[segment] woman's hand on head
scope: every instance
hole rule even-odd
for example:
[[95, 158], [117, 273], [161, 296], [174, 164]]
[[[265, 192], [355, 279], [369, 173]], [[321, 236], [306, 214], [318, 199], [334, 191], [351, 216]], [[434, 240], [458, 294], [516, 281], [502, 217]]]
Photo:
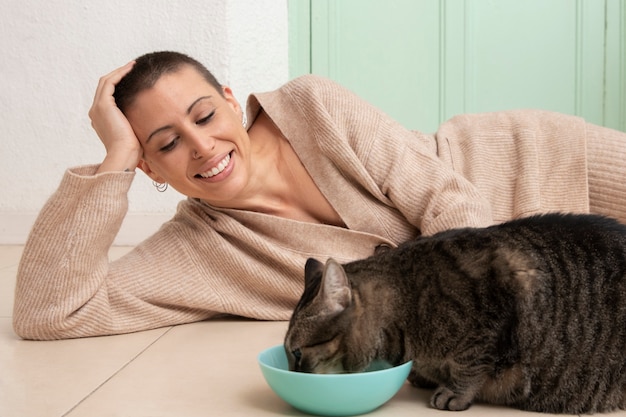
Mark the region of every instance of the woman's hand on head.
[[142, 157], [142, 147], [126, 117], [117, 106], [113, 95], [116, 85], [132, 68], [135, 62], [131, 62], [100, 78], [92, 106], [88, 113], [93, 127], [106, 149], [107, 154], [97, 172], [124, 171], [134, 171]]

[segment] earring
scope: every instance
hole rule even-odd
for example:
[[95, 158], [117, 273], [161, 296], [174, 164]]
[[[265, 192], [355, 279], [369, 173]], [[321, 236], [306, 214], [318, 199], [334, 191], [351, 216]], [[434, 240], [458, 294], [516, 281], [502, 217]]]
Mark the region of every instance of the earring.
[[153, 185], [158, 192], [162, 192], [161, 193], [166, 191], [168, 187], [168, 183], [159, 183], [155, 181], [152, 181]]
[[245, 128], [243, 129], [247, 128], [247, 116], [245, 112], [246, 111], [242, 111], [242, 126]]

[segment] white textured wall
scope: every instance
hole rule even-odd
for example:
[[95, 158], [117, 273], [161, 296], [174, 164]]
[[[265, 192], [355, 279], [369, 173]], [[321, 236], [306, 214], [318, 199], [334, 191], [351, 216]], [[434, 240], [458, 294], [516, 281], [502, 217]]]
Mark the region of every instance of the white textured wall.
[[[1, 0], [0, 33], [0, 178], [4, 179], [0, 196], [0, 244], [24, 242], [35, 215], [58, 184], [66, 168], [75, 165], [100, 162], [104, 155], [104, 148], [91, 128], [87, 114], [99, 77], [143, 53], [158, 50], [177, 50], [191, 55], [207, 65], [221, 82], [232, 87], [237, 98], [243, 103], [250, 92], [274, 89], [288, 79], [287, 0], [66, 0], [45, 2], [38, 0]], [[148, 234], [161, 221], [171, 215], [182, 196], [171, 189], [162, 194], [156, 192], [144, 174], [139, 171], [130, 193], [130, 210], [118, 243], [132, 243]]]

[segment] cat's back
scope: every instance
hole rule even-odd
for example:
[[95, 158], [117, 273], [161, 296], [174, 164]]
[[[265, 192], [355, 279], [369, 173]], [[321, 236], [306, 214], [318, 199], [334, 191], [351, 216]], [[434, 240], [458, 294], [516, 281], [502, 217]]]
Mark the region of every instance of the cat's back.
[[[626, 287], [626, 282], [620, 277], [626, 270], [626, 226], [613, 219], [597, 215], [552, 213], [522, 218], [485, 228], [462, 228], [445, 231], [429, 237], [422, 237], [381, 254], [344, 265], [355, 284], [371, 281], [388, 281], [389, 285], [414, 286], [416, 280], [451, 280], [450, 284], [455, 285], [455, 281], [461, 286], [472, 283], [483, 285], [485, 277], [493, 276], [495, 269], [534, 270], [553, 275], [556, 280], [580, 280], [583, 275], [587, 277], [586, 284], [595, 273], [595, 284], [612, 278]], [[495, 285], [491, 281], [486, 285]], [[481, 279], [476, 281], [467, 278]]]
[[472, 242], [479, 248], [485, 245], [494, 247], [515, 245], [521, 248], [539, 250], [556, 244], [560, 246], [569, 246], [592, 247], [597, 246], [617, 249], [626, 247], [626, 226], [611, 218], [598, 215], [586, 214], [573, 214], [551, 213], [520, 218], [486, 228], [466, 229], [454, 229], [442, 232], [426, 239], [435, 242], [449, 242], [456, 245]]
[[484, 229], [492, 233], [505, 235], [510, 234], [513, 240], [519, 236], [540, 244], [559, 242], [583, 246], [605, 245], [609, 247], [622, 248], [626, 245], [626, 226], [611, 218], [599, 215], [585, 214], [569, 214], [554, 213], [550, 214], [538, 215], [518, 219]]
[[487, 234], [491, 253], [507, 258], [512, 273], [517, 269], [528, 269], [537, 277], [536, 287], [528, 288], [556, 293], [562, 297], [575, 297], [580, 302], [580, 295], [593, 291], [595, 295], [602, 298], [609, 297], [616, 291], [626, 299], [626, 226], [613, 219], [595, 215], [571, 214], [548, 214], [519, 219], [486, 229], [483, 233]]
[[[407, 259], [419, 256], [427, 259], [429, 255], [435, 258], [454, 259], [456, 266], [462, 268], [468, 264], [480, 269], [480, 265], [491, 268], [494, 258], [503, 257], [520, 262], [512, 268], [535, 268], [547, 273], [555, 273], [557, 277], [578, 277], [581, 273], [590, 277], [596, 273], [600, 279], [615, 278], [626, 285], [619, 273], [626, 271], [626, 226], [611, 218], [596, 215], [582, 214], [567, 214], [553, 213], [522, 218], [485, 228], [456, 229], [442, 232], [431, 237], [407, 243], [406, 254]], [[478, 274], [486, 272], [481, 269]]]

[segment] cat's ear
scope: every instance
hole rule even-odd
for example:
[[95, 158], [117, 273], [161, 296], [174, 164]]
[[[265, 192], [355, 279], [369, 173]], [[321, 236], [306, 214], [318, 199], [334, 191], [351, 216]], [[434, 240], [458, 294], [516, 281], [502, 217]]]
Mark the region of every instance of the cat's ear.
[[305, 267], [305, 288], [309, 287], [320, 280], [322, 276], [324, 268], [324, 264], [313, 258], [309, 258], [306, 262]]
[[323, 298], [324, 303], [327, 309], [331, 313], [339, 313], [349, 306], [351, 301], [351, 290], [348, 278], [342, 266], [336, 261], [332, 259], [328, 259], [324, 268], [322, 283], [320, 294]]

